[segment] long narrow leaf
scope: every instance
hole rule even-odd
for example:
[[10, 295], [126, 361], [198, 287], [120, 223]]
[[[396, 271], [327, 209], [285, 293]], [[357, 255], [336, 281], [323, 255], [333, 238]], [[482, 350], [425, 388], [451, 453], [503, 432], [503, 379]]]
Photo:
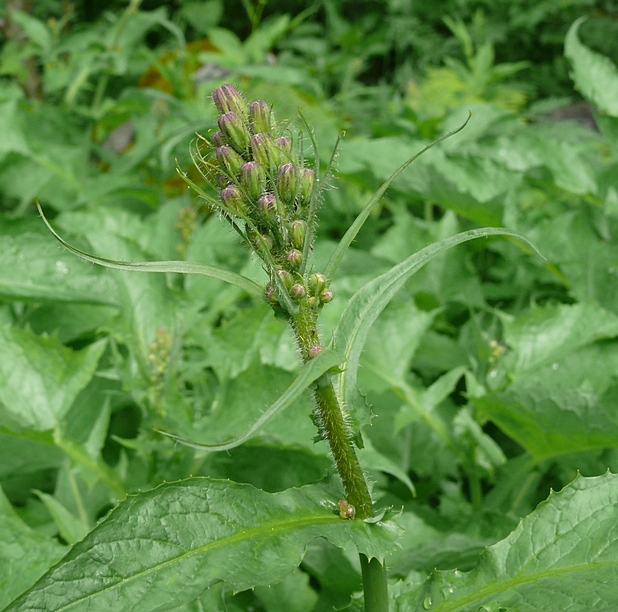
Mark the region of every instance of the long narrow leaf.
[[69, 244], [55, 231], [46, 218], [40, 206], [37, 201], [37, 207], [42, 218], [48, 229], [59, 242], [72, 253], [84, 260], [105, 267], [119, 270], [135, 272], [147, 272], [193, 274], [197, 274], [215, 278], [236, 285], [249, 293], [260, 297], [264, 296], [263, 289], [259, 284], [244, 276], [228, 270], [195, 262], [177, 261], [145, 262], [132, 262], [118, 261], [100, 257], [86, 253]]
[[342, 361], [342, 355], [328, 349], [306, 364], [301, 370], [298, 376], [288, 388], [262, 415], [248, 430], [239, 436], [219, 444], [203, 444], [189, 441], [173, 434], [158, 430], [162, 434], [186, 446], [202, 450], [213, 451], [222, 451], [234, 448], [242, 444], [253, 436], [277, 415], [290, 405], [307, 387], [327, 371], [332, 368], [339, 365]]
[[399, 530], [390, 520], [373, 524], [362, 521], [342, 519], [334, 509], [341, 492], [336, 488], [323, 485], [310, 485], [277, 493], [267, 493], [248, 485], [199, 477], [161, 486], [124, 500], [83, 540], [77, 544], [29, 590], [7, 607], [4, 612], [32, 610], [76, 611], [81, 610], [142, 610], [150, 612], [164, 612], [189, 603], [215, 582], [223, 580], [236, 591], [279, 582], [300, 564], [308, 542], [317, 537], [323, 537], [339, 547], [353, 541], [362, 554], [381, 559], [396, 546]]
[[425, 147], [406, 161], [390, 175], [373, 195], [369, 201], [343, 236], [331, 257], [325, 269], [325, 274], [328, 279], [332, 278], [345, 254], [346, 250], [354, 240], [373, 209], [393, 182], [410, 164], [427, 151], [436, 145], [464, 129], [470, 119], [471, 113], [462, 125], [442, 136]]
[[524, 236], [514, 231], [503, 228], [483, 228], [460, 233], [430, 245], [414, 254], [385, 273], [369, 282], [356, 292], [348, 303], [341, 317], [333, 337], [333, 345], [336, 350], [342, 351], [344, 356], [341, 374], [338, 378], [339, 392], [350, 414], [355, 432], [369, 421], [369, 413], [356, 387], [357, 371], [360, 357], [371, 326], [392, 298], [412, 275], [435, 256], [457, 245], [477, 238], [498, 235], [512, 236], [526, 243], [538, 253], [536, 247]]

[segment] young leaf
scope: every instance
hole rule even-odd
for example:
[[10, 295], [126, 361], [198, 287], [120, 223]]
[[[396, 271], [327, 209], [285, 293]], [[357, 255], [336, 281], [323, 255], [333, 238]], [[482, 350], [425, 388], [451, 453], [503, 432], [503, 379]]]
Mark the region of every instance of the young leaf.
[[395, 598], [395, 610], [429, 610], [433, 612], [491, 610], [587, 610], [596, 609], [610, 610], [618, 608], [618, 590], [615, 585], [618, 574], [618, 532], [615, 528], [615, 509], [618, 503], [618, 475], [607, 473], [602, 476], [590, 478], [579, 477], [559, 493], [554, 493], [533, 512], [522, 520], [517, 528], [504, 540], [485, 550], [476, 569], [466, 574], [456, 570], [435, 572], [429, 581], [419, 586], [412, 584]]
[[191, 478], [180, 482], [169, 483], [121, 502], [84, 540], [74, 546], [68, 554], [30, 589], [6, 608], [5, 612], [39, 609], [132, 609], [139, 601], [139, 607], [153, 612], [168, 610], [192, 601], [215, 581], [225, 581], [236, 591], [280, 581], [300, 564], [308, 542], [316, 537], [323, 537], [339, 547], [353, 540], [361, 553], [381, 559], [395, 546], [399, 531], [391, 521], [370, 524], [363, 521], [342, 519], [334, 508], [340, 492], [322, 485], [313, 485], [271, 494], [247, 485], [205, 478]]
[[127, 271], [191, 274], [198, 274], [218, 279], [238, 286], [249, 293], [259, 297], [263, 297], [263, 288], [257, 283], [248, 278], [234, 272], [215, 266], [210, 266], [194, 262], [180, 261], [145, 262], [128, 262], [111, 260], [86, 253], [69, 244], [61, 237], [56, 232], [48, 222], [40, 206], [37, 201], [37, 207], [44, 222], [56, 239], [66, 248], [82, 259], [109, 268]]
[[299, 396], [306, 390], [308, 386], [330, 369], [340, 364], [342, 360], [341, 355], [328, 349], [312, 360], [305, 364], [294, 381], [278, 400], [272, 404], [252, 426], [243, 434], [220, 444], [201, 444], [187, 440], [173, 434], [162, 431], [158, 432], [184, 445], [201, 450], [216, 451], [228, 450], [237, 447], [252, 437], [278, 414], [286, 408]]
[[357, 371], [361, 354], [371, 326], [392, 298], [412, 275], [435, 256], [442, 252], [459, 244], [476, 238], [500, 235], [512, 236], [526, 243], [536, 251], [535, 247], [525, 236], [505, 228], [484, 228], [461, 233], [425, 247], [385, 273], [369, 282], [353, 295], [342, 315], [334, 334], [333, 347], [344, 354], [343, 371], [338, 378], [339, 393], [350, 413], [353, 427], [356, 432], [363, 425], [369, 422], [369, 414], [364, 401], [356, 387]]

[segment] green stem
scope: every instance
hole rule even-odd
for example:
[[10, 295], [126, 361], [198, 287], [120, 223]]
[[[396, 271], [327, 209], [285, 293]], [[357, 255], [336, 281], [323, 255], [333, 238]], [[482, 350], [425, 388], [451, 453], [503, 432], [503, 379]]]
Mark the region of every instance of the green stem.
[[375, 558], [369, 560], [364, 554], [360, 554], [361, 565], [364, 589], [365, 612], [388, 612], [389, 606], [386, 573], [385, 567]]

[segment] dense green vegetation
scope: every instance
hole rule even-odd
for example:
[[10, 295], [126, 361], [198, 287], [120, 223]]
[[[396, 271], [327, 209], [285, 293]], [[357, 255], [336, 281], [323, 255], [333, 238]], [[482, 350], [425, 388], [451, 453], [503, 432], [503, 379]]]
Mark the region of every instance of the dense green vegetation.
[[[386, 567], [390, 610], [618, 609], [618, 476], [618, 7], [611, 1], [573, 0], [417, 3], [396, 0], [77, 2], [15, 0], [4, 8], [0, 67], [0, 610], [278, 610], [387, 609], [367, 584], [377, 575], [362, 569], [359, 554]], [[281, 290], [267, 303], [263, 288], [277, 280], [217, 210], [217, 192], [194, 164], [196, 133], [209, 140], [218, 127], [212, 91], [231, 82], [250, 100], [272, 103], [281, 132], [295, 135], [299, 159], [318, 172], [318, 221], [310, 271], [326, 271], [330, 295], [319, 308], [319, 330], [324, 346], [313, 360], [296, 347]], [[308, 388], [331, 376], [348, 417], [373, 500], [372, 517], [350, 510], [327, 443], [319, 439]], [[428, 150], [392, 180], [392, 173], [428, 145], [467, 122], [464, 128]], [[345, 232], [364, 211], [369, 216], [347, 251]], [[51, 226], [71, 248], [59, 244], [33, 206], [37, 198]]]

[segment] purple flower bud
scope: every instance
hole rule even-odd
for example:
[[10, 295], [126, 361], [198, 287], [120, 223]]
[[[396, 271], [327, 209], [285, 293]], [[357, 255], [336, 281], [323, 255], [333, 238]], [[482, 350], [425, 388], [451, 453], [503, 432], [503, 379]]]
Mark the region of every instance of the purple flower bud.
[[298, 300], [302, 298], [306, 295], [306, 291], [304, 286], [300, 283], [296, 283], [292, 285], [289, 291], [290, 295], [294, 300]]
[[287, 204], [291, 204], [295, 201], [297, 186], [297, 178], [295, 166], [291, 163], [286, 163], [279, 166], [277, 178], [277, 188], [280, 198]]
[[288, 271], [283, 269], [276, 270], [277, 275], [283, 283], [286, 289], [290, 290], [294, 283], [292, 275]]
[[327, 281], [325, 276], [320, 273], [313, 273], [308, 278], [308, 284], [309, 292], [313, 295], [319, 294], [326, 289], [327, 285]]
[[313, 191], [315, 179], [315, 172], [308, 168], [301, 168], [299, 175], [299, 196], [302, 204], [306, 204], [310, 201]]
[[241, 169], [240, 180], [242, 186], [247, 192], [253, 200], [257, 200], [263, 193], [266, 185], [266, 176], [264, 171], [258, 163], [254, 161], [249, 161], [244, 164]]
[[226, 175], [220, 173], [216, 176], [217, 183], [222, 189], [230, 184], [230, 180], [229, 179]]
[[240, 189], [237, 185], [231, 184], [220, 191], [220, 197], [227, 208], [233, 212], [239, 214], [246, 214], [247, 210], [247, 206]]
[[271, 283], [268, 283], [265, 290], [265, 297], [267, 302], [272, 305], [278, 304], [278, 300], [275, 289], [274, 288]]
[[216, 131], [212, 136], [212, 141], [213, 145], [217, 148], [226, 144], [225, 138], [222, 132], [220, 131]]
[[253, 157], [263, 168], [267, 169], [270, 167], [272, 156], [273, 142], [271, 137], [265, 133], [257, 133], [251, 137], [250, 141]]
[[261, 133], [272, 134], [274, 131], [274, 118], [272, 109], [264, 100], [259, 100], [251, 103], [249, 109], [253, 133]]
[[214, 90], [212, 96], [214, 103], [220, 114], [223, 114], [233, 110], [239, 117], [245, 119], [247, 116], [247, 106], [241, 95], [233, 85], [229, 84], [225, 84]]
[[327, 303], [331, 302], [334, 296], [333, 292], [329, 289], [324, 289], [319, 295], [320, 302], [323, 304], [327, 304]]
[[303, 250], [306, 235], [307, 225], [305, 221], [299, 220], [294, 220], [289, 229], [291, 240], [292, 245], [299, 250]]
[[257, 203], [258, 209], [263, 217], [267, 222], [274, 223], [277, 221], [277, 205], [275, 196], [271, 193], [266, 193], [260, 197]]
[[239, 153], [243, 153], [248, 149], [250, 141], [250, 134], [242, 118], [238, 116], [235, 112], [229, 111], [221, 116], [218, 120], [219, 127], [226, 139], [234, 148]]
[[302, 252], [296, 249], [291, 249], [286, 255], [286, 260], [292, 269], [297, 269], [301, 267], [302, 261]]
[[309, 359], [313, 359], [323, 352], [324, 348], [323, 346], [319, 344], [315, 344], [308, 349], [308, 357]]
[[281, 159], [281, 163], [283, 163], [291, 161], [292, 151], [292, 140], [288, 137], [282, 136], [274, 139], [274, 143], [279, 152]]
[[228, 145], [223, 145], [216, 150], [216, 156], [223, 171], [229, 176], [234, 178], [237, 177], [244, 162], [241, 156], [233, 149]]

